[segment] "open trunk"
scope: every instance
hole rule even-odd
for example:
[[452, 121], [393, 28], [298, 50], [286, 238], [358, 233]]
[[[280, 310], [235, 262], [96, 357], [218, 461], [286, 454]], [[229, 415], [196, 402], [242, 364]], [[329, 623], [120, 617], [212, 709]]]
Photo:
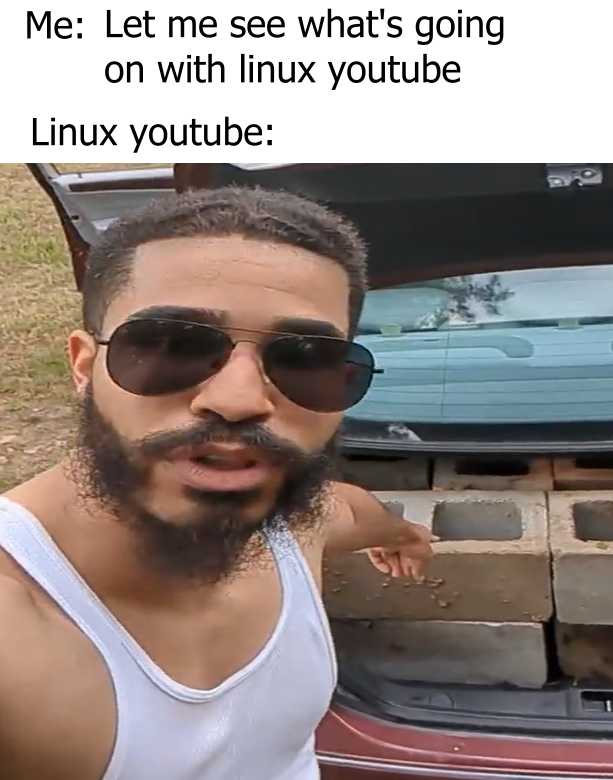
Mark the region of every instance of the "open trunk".
[[463, 731], [569, 738], [610, 738], [613, 734], [613, 622], [613, 497], [613, 408], [613, 177], [610, 165], [447, 165], [243, 166], [198, 164], [165, 169], [63, 175], [49, 166], [30, 166], [56, 203], [72, 248], [78, 284], [88, 243], [112, 219], [167, 191], [233, 183], [282, 188], [325, 201], [357, 222], [371, 249], [371, 285], [357, 337], [373, 351], [385, 373], [376, 377], [366, 398], [346, 414], [340, 471], [344, 478], [375, 491], [398, 512], [431, 526], [442, 539], [430, 578], [424, 585], [390, 582], [372, 570], [360, 554], [326, 563], [325, 595], [340, 656], [339, 704], [393, 722]]

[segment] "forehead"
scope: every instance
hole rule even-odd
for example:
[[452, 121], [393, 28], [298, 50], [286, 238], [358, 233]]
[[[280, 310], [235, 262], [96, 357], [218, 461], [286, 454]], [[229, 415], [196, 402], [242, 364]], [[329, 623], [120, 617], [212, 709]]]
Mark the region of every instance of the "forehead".
[[299, 317], [329, 321], [347, 333], [349, 288], [348, 275], [339, 263], [304, 249], [288, 245], [232, 235], [221, 237], [178, 238], [147, 243], [137, 248], [133, 262], [130, 282], [111, 303], [105, 320], [113, 327], [134, 312], [147, 307], [172, 305], [226, 311], [231, 324], [265, 329], [276, 318]]

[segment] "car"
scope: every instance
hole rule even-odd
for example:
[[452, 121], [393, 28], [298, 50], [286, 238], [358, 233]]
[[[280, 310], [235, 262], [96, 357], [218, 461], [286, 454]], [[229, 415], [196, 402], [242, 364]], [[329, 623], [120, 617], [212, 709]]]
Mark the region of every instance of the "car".
[[360, 554], [326, 563], [324, 595], [339, 653], [339, 683], [331, 709], [318, 729], [317, 747], [323, 780], [389, 780], [404, 778], [459, 780], [613, 777], [613, 557], [608, 553], [613, 531], [613, 477], [613, 166], [601, 164], [443, 165], [197, 164], [67, 173], [50, 164], [31, 164], [29, 169], [54, 202], [70, 247], [76, 283], [80, 287], [89, 243], [117, 217], [172, 191], [236, 184], [287, 190], [327, 203], [356, 222], [370, 248], [370, 287], [356, 338], [372, 350], [381, 368], [364, 400], [347, 412], [343, 425], [341, 470], [344, 477], [374, 491], [396, 511], [430, 523], [442, 539], [432, 575], [423, 586], [393, 582], [361, 565]]

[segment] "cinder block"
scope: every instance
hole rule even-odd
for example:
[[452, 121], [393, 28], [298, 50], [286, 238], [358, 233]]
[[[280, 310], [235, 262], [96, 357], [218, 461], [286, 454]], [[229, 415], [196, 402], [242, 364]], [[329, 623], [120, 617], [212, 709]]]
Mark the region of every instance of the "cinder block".
[[543, 626], [538, 624], [431, 621], [332, 621], [332, 629], [340, 662], [364, 668], [372, 674], [389, 679], [420, 682], [495, 685], [507, 684], [527, 688], [540, 688], [547, 682], [547, 664]]
[[341, 479], [349, 483], [357, 485], [369, 490], [428, 490], [430, 478], [429, 472], [430, 468], [429, 459], [419, 456], [411, 456], [403, 458], [381, 459], [354, 457], [347, 456], [340, 459], [339, 469]]
[[555, 458], [554, 463], [554, 486], [556, 490], [564, 491], [577, 490], [613, 490], [613, 458], [604, 459], [596, 456], [584, 456], [576, 458]]
[[608, 685], [613, 683], [613, 626], [601, 626], [571, 625], [556, 623], [556, 642], [560, 666], [564, 674], [579, 682]]
[[517, 456], [499, 457], [488, 455], [477, 457], [442, 457], [436, 459], [434, 467], [433, 490], [488, 490], [503, 491], [507, 490], [530, 491], [539, 490], [548, 491], [553, 489], [553, 470], [551, 460], [547, 458], [532, 458]]
[[324, 561], [324, 597], [329, 614], [334, 618], [480, 621], [543, 622], [552, 616], [552, 603], [545, 495], [541, 493], [487, 492], [376, 492], [377, 497], [406, 518], [429, 527], [442, 541], [435, 544], [435, 553], [426, 582], [421, 585], [405, 578], [395, 579], [384, 575], [374, 568], [364, 552], [337, 555]]
[[581, 492], [551, 493], [549, 499], [550, 541], [553, 558], [554, 592], [558, 619], [563, 623], [590, 625], [613, 625], [613, 491], [587, 491]]

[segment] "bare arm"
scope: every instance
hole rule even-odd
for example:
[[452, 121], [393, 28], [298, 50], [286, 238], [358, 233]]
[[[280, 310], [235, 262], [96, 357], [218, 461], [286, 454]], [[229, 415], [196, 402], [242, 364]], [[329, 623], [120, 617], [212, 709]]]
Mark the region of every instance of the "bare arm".
[[[65, 622], [51, 618], [42, 613], [22, 583], [0, 575], [0, 737], [0, 780], [94, 780], [100, 777], [104, 766], [92, 729], [88, 728], [91, 706], [87, 709], [74, 694], [73, 680], [86, 676], [80, 664], [80, 655], [71, 644], [62, 642]], [[88, 702], [97, 698], [92, 694]]]
[[30, 655], [36, 654], [40, 639], [36, 626], [35, 608], [26, 588], [12, 578], [0, 576], [0, 632], [2, 639], [0, 646], [0, 755], [0, 779], [21, 778], [28, 780], [33, 777], [37, 748], [32, 740], [40, 735], [33, 736], [37, 719], [34, 712], [28, 713], [28, 702], [35, 703], [31, 693], [36, 686], [36, 676], [30, 668]]
[[406, 520], [392, 513], [369, 492], [361, 488], [344, 483], [333, 482], [330, 491], [330, 518], [326, 528], [325, 550], [330, 554], [368, 549], [373, 564], [383, 572], [398, 576], [403, 575], [421, 579], [425, 572], [425, 568], [432, 555], [431, 542], [436, 540], [426, 527]]

